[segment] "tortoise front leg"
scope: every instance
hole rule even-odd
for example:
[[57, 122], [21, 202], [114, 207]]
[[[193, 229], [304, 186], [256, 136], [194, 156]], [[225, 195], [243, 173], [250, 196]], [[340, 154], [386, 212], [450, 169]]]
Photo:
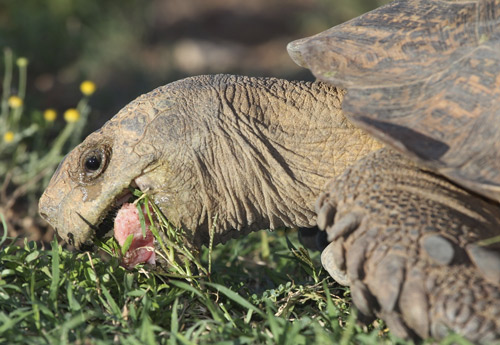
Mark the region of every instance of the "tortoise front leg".
[[329, 183], [317, 202], [318, 226], [326, 231], [329, 244], [322, 254], [322, 265], [339, 283], [350, 286], [353, 302], [362, 314], [383, 318], [394, 334], [404, 338], [429, 337], [442, 338], [452, 330], [475, 342], [486, 343], [500, 339], [500, 243], [483, 247], [482, 241], [500, 235], [500, 206], [470, 193], [434, 174], [420, 169], [397, 153], [384, 148], [361, 160], [335, 180]]

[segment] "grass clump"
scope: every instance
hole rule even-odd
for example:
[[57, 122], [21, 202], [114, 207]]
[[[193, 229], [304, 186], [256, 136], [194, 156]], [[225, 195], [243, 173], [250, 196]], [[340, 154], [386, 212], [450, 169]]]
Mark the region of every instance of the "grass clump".
[[[120, 265], [121, 248], [111, 238], [99, 245], [112, 255], [103, 259], [96, 253], [78, 253], [67, 251], [54, 240], [50, 249], [44, 249], [30, 241], [18, 246], [4, 235], [0, 242], [0, 315], [0, 343], [33, 344], [309, 344], [412, 344], [393, 338], [380, 320], [367, 327], [356, 324], [356, 313], [351, 307], [349, 290], [336, 284], [320, 268], [318, 253], [310, 253], [299, 245], [296, 239], [283, 231], [250, 234], [246, 237], [229, 241], [226, 245], [203, 249], [196, 255], [182, 242], [181, 233], [172, 227], [146, 195], [138, 193], [137, 205], [150, 204], [153, 210], [142, 215], [151, 219], [158, 240], [157, 253], [174, 265], [163, 270], [152, 270], [145, 264], [128, 271]], [[466, 343], [461, 338], [452, 341]]]
[[[412, 344], [392, 337], [380, 320], [367, 327], [356, 324], [356, 311], [351, 308], [349, 290], [336, 284], [320, 268], [318, 253], [310, 253], [299, 245], [296, 239], [283, 231], [251, 234], [244, 238], [229, 241], [226, 245], [202, 249], [198, 255], [183, 255], [191, 252], [179, 235], [153, 205], [151, 212], [145, 212], [142, 217], [151, 219], [158, 239], [157, 253], [171, 260], [172, 266], [160, 272], [142, 264], [129, 271], [120, 265], [121, 248], [110, 239], [100, 245], [112, 255], [104, 260], [94, 252], [77, 253], [64, 250], [54, 239], [50, 249], [41, 248], [31, 241], [19, 246], [12, 241], [6, 245], [6, 235], [0, 242], [0, 317], [0, 343], [33, 344], [309, 344]], [[147, 196], [139, 193], [137, 205], [152, 204]], [[443, 344], [453, 342], [469, 344], [460, 337], [446, 339]]]

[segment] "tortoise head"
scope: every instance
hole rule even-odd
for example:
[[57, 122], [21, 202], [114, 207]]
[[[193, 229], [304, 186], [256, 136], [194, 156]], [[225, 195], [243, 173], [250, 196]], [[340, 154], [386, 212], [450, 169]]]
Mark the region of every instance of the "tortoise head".
[[207, 131], [201, 113], [216, 113], [217, 103], [195, 109], [198, 104], [195, 97], [188, 97], [194, 86], [203, 87], [204, 81], [190, 78], [163, 86], [137, 98], [125, 107], [100, 129], [90, 135], [66, 156], [57, 169], [39, 202], [39, 214], [51, 224], [65, 241], [78, 248], [92, 245], [94, 237], [107, 234], [112, 228], [113, 217], [120, 206], [131, 198], [131, 187], [147, 191], [169, 219], [177, 225], [193, 229], [198, 228], [197, 210], [201, 209], [200, 202], [196, 202], [199, 188], [197, 179], [192, 174], [196, 173], [192, 165], [192, 150], [199, 149], [202, 130]]
[[[123, 109], [100, 129], [90, 135], [63, 159], [53, 176], [39, 202], [39, 214], [51, 224], [65, 241], [74, 246], [79, 247], [89, 244], [108, 214], [112, 211], [130, 195], [129, 186], [136, 185], [134, 181], [154, 169], [159, 156], [145, 136], [149, 125], [154, 121], [155, 115], [151, 110], [152, 97], [140, 97]], [[160, 110], [160, 104], [155, 104], [155, 109]]]

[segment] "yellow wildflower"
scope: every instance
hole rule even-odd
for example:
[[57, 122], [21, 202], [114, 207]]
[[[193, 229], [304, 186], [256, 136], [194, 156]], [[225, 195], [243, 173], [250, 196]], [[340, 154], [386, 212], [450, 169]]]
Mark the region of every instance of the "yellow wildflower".
[[18, 108], [22, 106], [23, 105], [23, 101], [20, 97], [13, 95], [14, 96], [10, 96], [8, 100], [8, 103], [11, 108]]
[[80, 89], [82, 93], [86, 96], [90, 96], [91, 95], [95, 92], [96, 88], [96, 86], [94, 82], [87, 80], [85, 81], [83, 81], [80, 85]]
[[77, 122], [79, 120], [80, 116], [80, 114], [78, 110], [73, 108], [66, 110], [64, 114], [64, 119], [69, 123]]
[[14, 139], [14, 133], [12, 131], [8, 131], [4, 134], [3, 139], [6, 143], [9, 143], [13, 141]]
[[26, 67], [28, 64], [28, 59], [24, 57], [19, 57], [16, 61], [17, 66], [21, 68], [22, 67]]
[[47, 122], [52, 122], [56, 119], [57, 115], [57, 113], [55, 110], [50, 108], [51, 109], [46, 109], [43, 114], [44, 118]]

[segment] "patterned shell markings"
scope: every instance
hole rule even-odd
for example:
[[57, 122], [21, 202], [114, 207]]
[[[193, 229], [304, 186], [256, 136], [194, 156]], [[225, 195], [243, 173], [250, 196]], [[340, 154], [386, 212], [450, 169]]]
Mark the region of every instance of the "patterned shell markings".
[[352, 121], [387, 143], [454, 181], [485, 196], [500, 201], [500, 0], [460, 1], [399, 0], [312, 37], [293, 42], [289, 46], [290, 53], [296, 62], [312, 70], [318, 78], [348, 89], [343, 106]]

